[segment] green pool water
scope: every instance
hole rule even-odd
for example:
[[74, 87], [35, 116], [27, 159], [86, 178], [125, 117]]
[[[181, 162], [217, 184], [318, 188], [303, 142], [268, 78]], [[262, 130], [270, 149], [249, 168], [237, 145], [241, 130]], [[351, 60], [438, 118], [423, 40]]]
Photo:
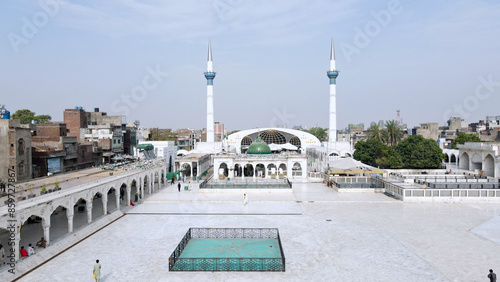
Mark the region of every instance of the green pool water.
[[181, 254], [179, 258], [280, 258], [281, 256], [277, 239], [253, 239], [249, 238], [235, 239], [211, 239], [207, 238], [205, 239], [191, 239]]
[[192, 238], [188, 243], [176, 261], [171, 271], [284, 271], [284, 261], [281, 255], [278, 239], [257, 239], [249, 238], [227, 239], [209, 239], [211, 238], [197, 239]]

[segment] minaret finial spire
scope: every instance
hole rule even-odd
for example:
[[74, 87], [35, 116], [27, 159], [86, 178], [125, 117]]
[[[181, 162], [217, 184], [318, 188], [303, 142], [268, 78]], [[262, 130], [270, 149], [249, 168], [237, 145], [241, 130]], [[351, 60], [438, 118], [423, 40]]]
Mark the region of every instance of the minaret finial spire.
[[212, 61], [212, 52], [211, 45], [211, 41], [209, 38], [208, 49], [208, 61]]
[[331, 44], [331, 49], [330, 60], [335, 60], [335, 56], [334, 45], [333, 37], [332, 35]]

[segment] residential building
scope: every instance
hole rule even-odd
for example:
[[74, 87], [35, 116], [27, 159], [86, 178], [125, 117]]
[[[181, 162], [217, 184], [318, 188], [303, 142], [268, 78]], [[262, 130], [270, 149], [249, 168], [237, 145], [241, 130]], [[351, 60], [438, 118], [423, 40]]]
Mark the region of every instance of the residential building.
[[32, 156], [31, 131], [35, 127], [31, 124], [27, 125], [21, 124], [19, 120], [7, 119], [0, 119], [0, 183], [8, 183], [9, 179], [15, 179], [16, 182], [26, 180], [32, 178]]

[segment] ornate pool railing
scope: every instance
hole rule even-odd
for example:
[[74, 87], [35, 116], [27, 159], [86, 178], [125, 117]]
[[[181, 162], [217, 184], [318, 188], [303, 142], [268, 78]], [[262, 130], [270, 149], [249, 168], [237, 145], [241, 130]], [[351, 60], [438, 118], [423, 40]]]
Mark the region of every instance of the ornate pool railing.
[[256, 181], [252, 179], [248, 180], [239, 180], [235, 181], [231, 180], [232, 181], [226, 180], [211, 180], [213, 181], [206, 180], [200, 184], [200, 189], [291, 189], [293, 186], [292, 182], [287, 178], [283, 178], [285, 179], [274, 180], [267, 182], [258, 180]]
[[[169, 258], [169, 271], [272, 271], [285, 272], [285, 258], [282, 247], [278, 229], [274, 228], [190, 228]], [[242, 238], [263, 239], [276, 239], [280, 250], [280, 258], [180, 258], [181, 253], [192, 238], [201, 239], [205, 238], [216, 239], [238, 239]]]

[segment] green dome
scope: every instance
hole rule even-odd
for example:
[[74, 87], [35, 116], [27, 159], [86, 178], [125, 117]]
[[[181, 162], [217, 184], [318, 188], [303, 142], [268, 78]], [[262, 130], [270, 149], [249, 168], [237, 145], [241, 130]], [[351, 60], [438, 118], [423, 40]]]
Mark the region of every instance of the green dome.
[[257, 137], [257, 138], [249, 147], [247, 151], [247, 154], [271, 154], [271, 150], [269, 146], [259, 137]]

